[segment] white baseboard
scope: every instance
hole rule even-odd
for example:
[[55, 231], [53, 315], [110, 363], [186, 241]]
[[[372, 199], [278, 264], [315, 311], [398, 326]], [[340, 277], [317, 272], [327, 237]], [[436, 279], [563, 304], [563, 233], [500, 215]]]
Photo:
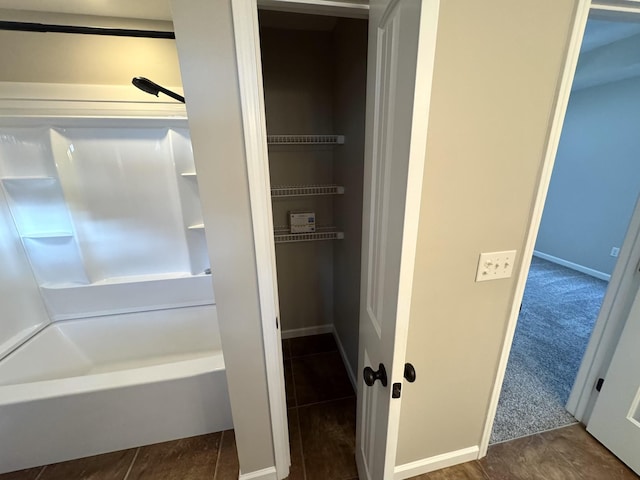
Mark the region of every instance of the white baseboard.
[[357, 388], [356, 377], [353, 369], [349, 361], [347, 356], [343, 345], [335, 327], [333, 324], [332, 328], [332, 332], [338, 348], [340, 354], [347, 371], [350, 380], [355, 391], [357, 392]]
[[479, 446], [474, 446], [459, 450], [454, 451], [428, 458], [405, 464], [396, 466], [394, 470], [394, 480], [401, 480], [420, 475], [433, 471], [452, 466], [462, 463], [478, 459], [479, 453]]
[[240, 472], [239, 476], [239, 480], [278, 480], [275, 466], [264, 469], [244, 474]]
[[534, 250], [534, 256], [580, 272], [594, 277], [606, 281], [610, 281], [611, 275], [565, 260], [545, 253]]
[[294, 329], [282, 330], [281, 335], [281, 339], [287, 339], [315, 335], [329, 333], [333, 333], [334, 329], [332, 324], [328, 324], [324, 325], [321, 325]]

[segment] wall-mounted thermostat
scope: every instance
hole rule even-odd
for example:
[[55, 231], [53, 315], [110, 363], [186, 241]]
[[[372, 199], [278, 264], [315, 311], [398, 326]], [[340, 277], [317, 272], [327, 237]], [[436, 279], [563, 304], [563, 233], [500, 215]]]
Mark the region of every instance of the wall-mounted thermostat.
[[290, 212], [290, 227], [291, 233], [314, 233], [316, 230], [316, 221], [315, 212]]

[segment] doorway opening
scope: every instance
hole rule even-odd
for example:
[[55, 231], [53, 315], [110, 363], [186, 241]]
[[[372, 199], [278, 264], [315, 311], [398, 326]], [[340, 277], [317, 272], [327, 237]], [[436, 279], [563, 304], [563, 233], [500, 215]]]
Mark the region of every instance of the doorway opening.
[[575, 419], [565, 408], [625, 238], [640, 189], [640, 172], [635, 157], [640, 141], [634, 128], [638, 123], [640, 108], [640, 64], [631, 57], [640, 46], [640, 20], [635, 16], [592, 11], [587, 24], [558, 151], [503, 385], [490, 443], [497, 443], [574, 423]]
[[260, 39], [277, 277], [291, 460], [290, 478], [352, 478], [358, 475], [355, 461], [356, 407], [355, 371], [358, 365], [358, 337], [364, 153], [367, 35], [368, 20], [286, 12], [259, 10]]

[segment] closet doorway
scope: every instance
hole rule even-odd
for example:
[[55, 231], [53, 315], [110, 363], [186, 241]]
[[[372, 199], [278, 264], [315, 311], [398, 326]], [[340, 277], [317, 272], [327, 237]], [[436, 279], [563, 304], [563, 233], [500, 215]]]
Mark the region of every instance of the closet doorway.
[[358, 475], [355, 461], [356, 375], [358, 364], [358, 337], [361, 259], [367, 39], [367, 20], [260, 10], [259, 19], [268, 150], [280, 314], [292, 469], [289, 478], [354, 478]]

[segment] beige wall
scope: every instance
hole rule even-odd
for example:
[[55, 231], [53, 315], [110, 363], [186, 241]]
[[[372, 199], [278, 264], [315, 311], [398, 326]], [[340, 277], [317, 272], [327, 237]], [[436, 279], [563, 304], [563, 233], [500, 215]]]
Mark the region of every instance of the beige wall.
[[[403, 388], [397, 465], [480, 444], [505, 332], [547, 139], [548, 129], [577, 0], [538, 0], [534, 2], [442, 0], [437, 42], [435, 72], [426, 159], [407, 358], [416, 368], [418, 381]], [[507, 250], [519, 250], [514, 276], [508, 280], [474, 283], [479, 252]]]
[[189, 123], [211, 262], [218, 314], [241, 471], [246, 474], [274, 466], [274, 453], [272, 440], [255, 255], [237, 71], [230, 1], [193, 0], [189, 2], [174, 0], [172, 4], [181, 69], [183, 73]]
[[[80, 84], [129, 85], [133, 76], [145, 76], [160, 84], [170, 87], [181, 87], [181, 82], [175, 40], [51, 33], [0, 31], [0, 81], [11, 82], [59, 83]], [[173, 31], [171, 22], [157, 22], [149, 23], [88, 17], [53, 15], [32, 13], [27, 16], [14, 12], [10, 15], [5, 12], [2, 17], [14, 20], [63, 23], [81, 25], [133, 28], [154, 28], [164, 31]]]

